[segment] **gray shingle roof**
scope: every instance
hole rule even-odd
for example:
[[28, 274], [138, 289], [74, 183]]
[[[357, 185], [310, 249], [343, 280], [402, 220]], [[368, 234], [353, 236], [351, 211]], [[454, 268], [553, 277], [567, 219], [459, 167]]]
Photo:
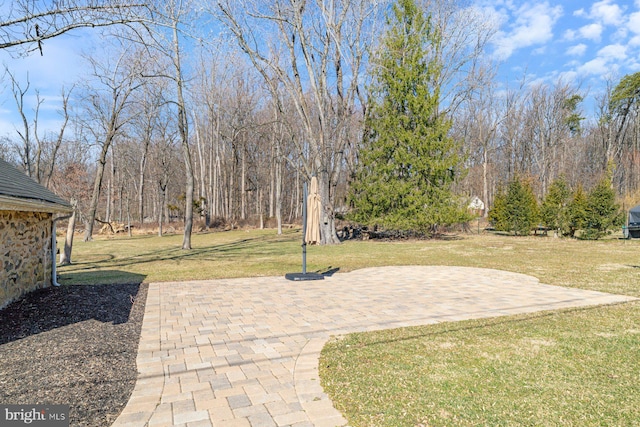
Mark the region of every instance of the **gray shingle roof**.
[[4, 196], [22, 199], [27, 201], [51, 203], [56, 205], [60, 205], [66, 208], [70, 208], [70, 204], [11, 165], [0, 158], [0, 196]]

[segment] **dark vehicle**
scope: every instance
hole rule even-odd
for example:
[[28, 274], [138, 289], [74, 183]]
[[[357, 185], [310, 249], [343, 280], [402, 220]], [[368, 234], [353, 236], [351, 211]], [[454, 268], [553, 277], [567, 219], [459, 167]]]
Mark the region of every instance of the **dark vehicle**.
[[628, 222], [627, 227], [630, 238], [640, 238], [640, 205], [638, 205], [629, 210]]

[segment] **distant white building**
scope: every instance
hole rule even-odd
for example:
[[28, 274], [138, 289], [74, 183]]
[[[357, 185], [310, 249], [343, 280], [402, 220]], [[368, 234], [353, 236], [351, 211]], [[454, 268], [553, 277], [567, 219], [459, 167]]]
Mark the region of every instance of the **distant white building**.
[[476, 196], [474, 196], [468, 206], [468, 209], [480, 214], [484, 212], [485, 206], [484, 202]]

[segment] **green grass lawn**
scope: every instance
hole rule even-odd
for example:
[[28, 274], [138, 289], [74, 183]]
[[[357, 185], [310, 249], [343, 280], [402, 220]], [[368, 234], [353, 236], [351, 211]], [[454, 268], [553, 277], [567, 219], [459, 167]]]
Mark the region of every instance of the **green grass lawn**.
[[192, 234], [192, 250], [182, 250], [182, 235], [166, 235], [162, 237], [143, 235], [131, 237], [119, 236], [107, 238], [99, 236], [90, 242], [75, 242], [72, 256], [73, 264], [59, 268], [61, 284], [95, 284], [131, 281], [131, 275], [142, 275], [145, 282], [207, 279], [216, 278], [243, 277], [280, 274], [285, 271], [300, 269], [299, 262], [295, 255], [300, 249], [300, 244], [293, 239], [300, 234], [291, 231], [278, 237], [273, 230], [242, 231]]
[[[640, 297], [640, 286], [636, 283], [640, 269], [640, 241], [612, 239], [597, 241], [583, 241], [545, 237], [516, 237], [485, 234], [481, 235], [463, 235], [441, 240], [392, 242], [368, 241], [350, 241], [334, 246], [308, 246], [308, 271], [324, 271], [337, 268], [344, 272], [366, 267], [392, 265], [449, 265], [492, 268], [528, 274], [539, 278], [543, 283], [623, 294]], [[182, 235], [168, 235], [161, 237], [147, 235], [135, 236], [97, 237], [91, 242], [75, 241], [72, 258], [74, 264], [59, 268], [62, 283], [74, 284], [89, 283], [110, 283], [130, 280], [127, 274], [143, 275], [145, 282], [275, 275], [280, 275], [301, 270], [300, 230], [288, 230], [280, 237], [272, 230], [235, 231], [192, 234], [192, 251], [181, 250]]]
[[[640, 302], [619, 305], [415, 327], [337, 337], [323, 349], [320, 366], [323, 386], [352, 426], [631, 426], [640, 424]], [[514, 237], [487, 234], [463, 235], [441, 240], [396, 242], [360, 241], [346, 242], [337, 246], [308, 248], [308, 271], [338, 270], [344, 272], [371, 266], [396, 265], [453, 265], [500, 269], [532, 275], [549, 284], [601, 291], [640, 297], [640, 241], [626, 241], [615, 238], [595, 242], [539, 237]], [[182, 235], [102, 238], [74, 244], [73, 265], [60, 268], [62, 284], [163, 281], [286, 274], [301, 270], [300, 231], [290, 230], [278, 237], [273, 230], [193, 234], [193, 251], [181, 251]]]
[[320, 362], [322, 385], [353, 426], [637, 426], [640, 422], [640, 304], [632, 303], [615, 306], [459, 322], [352, 335], [332, 341], [325, 346]]

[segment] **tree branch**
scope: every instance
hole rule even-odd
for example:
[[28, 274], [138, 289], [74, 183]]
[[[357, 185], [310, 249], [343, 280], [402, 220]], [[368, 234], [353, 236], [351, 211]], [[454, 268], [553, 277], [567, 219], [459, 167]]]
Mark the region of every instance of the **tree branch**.
[[37, 44], [36, 49], [42, 53], [42, 41], [53, 38], [79, 28], [89, 28], [104, 27], [116, 25], [143, 24], [148, 23], [149, 9], [148, 4], [135, 2], [129, 3], [113, 0], [73, 0], [66, 2], [66, 6], [62, 6], [57, 2], [48, 2], [43, 8], [39, 0], [17, 0], [5, 20], [0, 21], [0, 49], [5, 49], [27, 45]]

